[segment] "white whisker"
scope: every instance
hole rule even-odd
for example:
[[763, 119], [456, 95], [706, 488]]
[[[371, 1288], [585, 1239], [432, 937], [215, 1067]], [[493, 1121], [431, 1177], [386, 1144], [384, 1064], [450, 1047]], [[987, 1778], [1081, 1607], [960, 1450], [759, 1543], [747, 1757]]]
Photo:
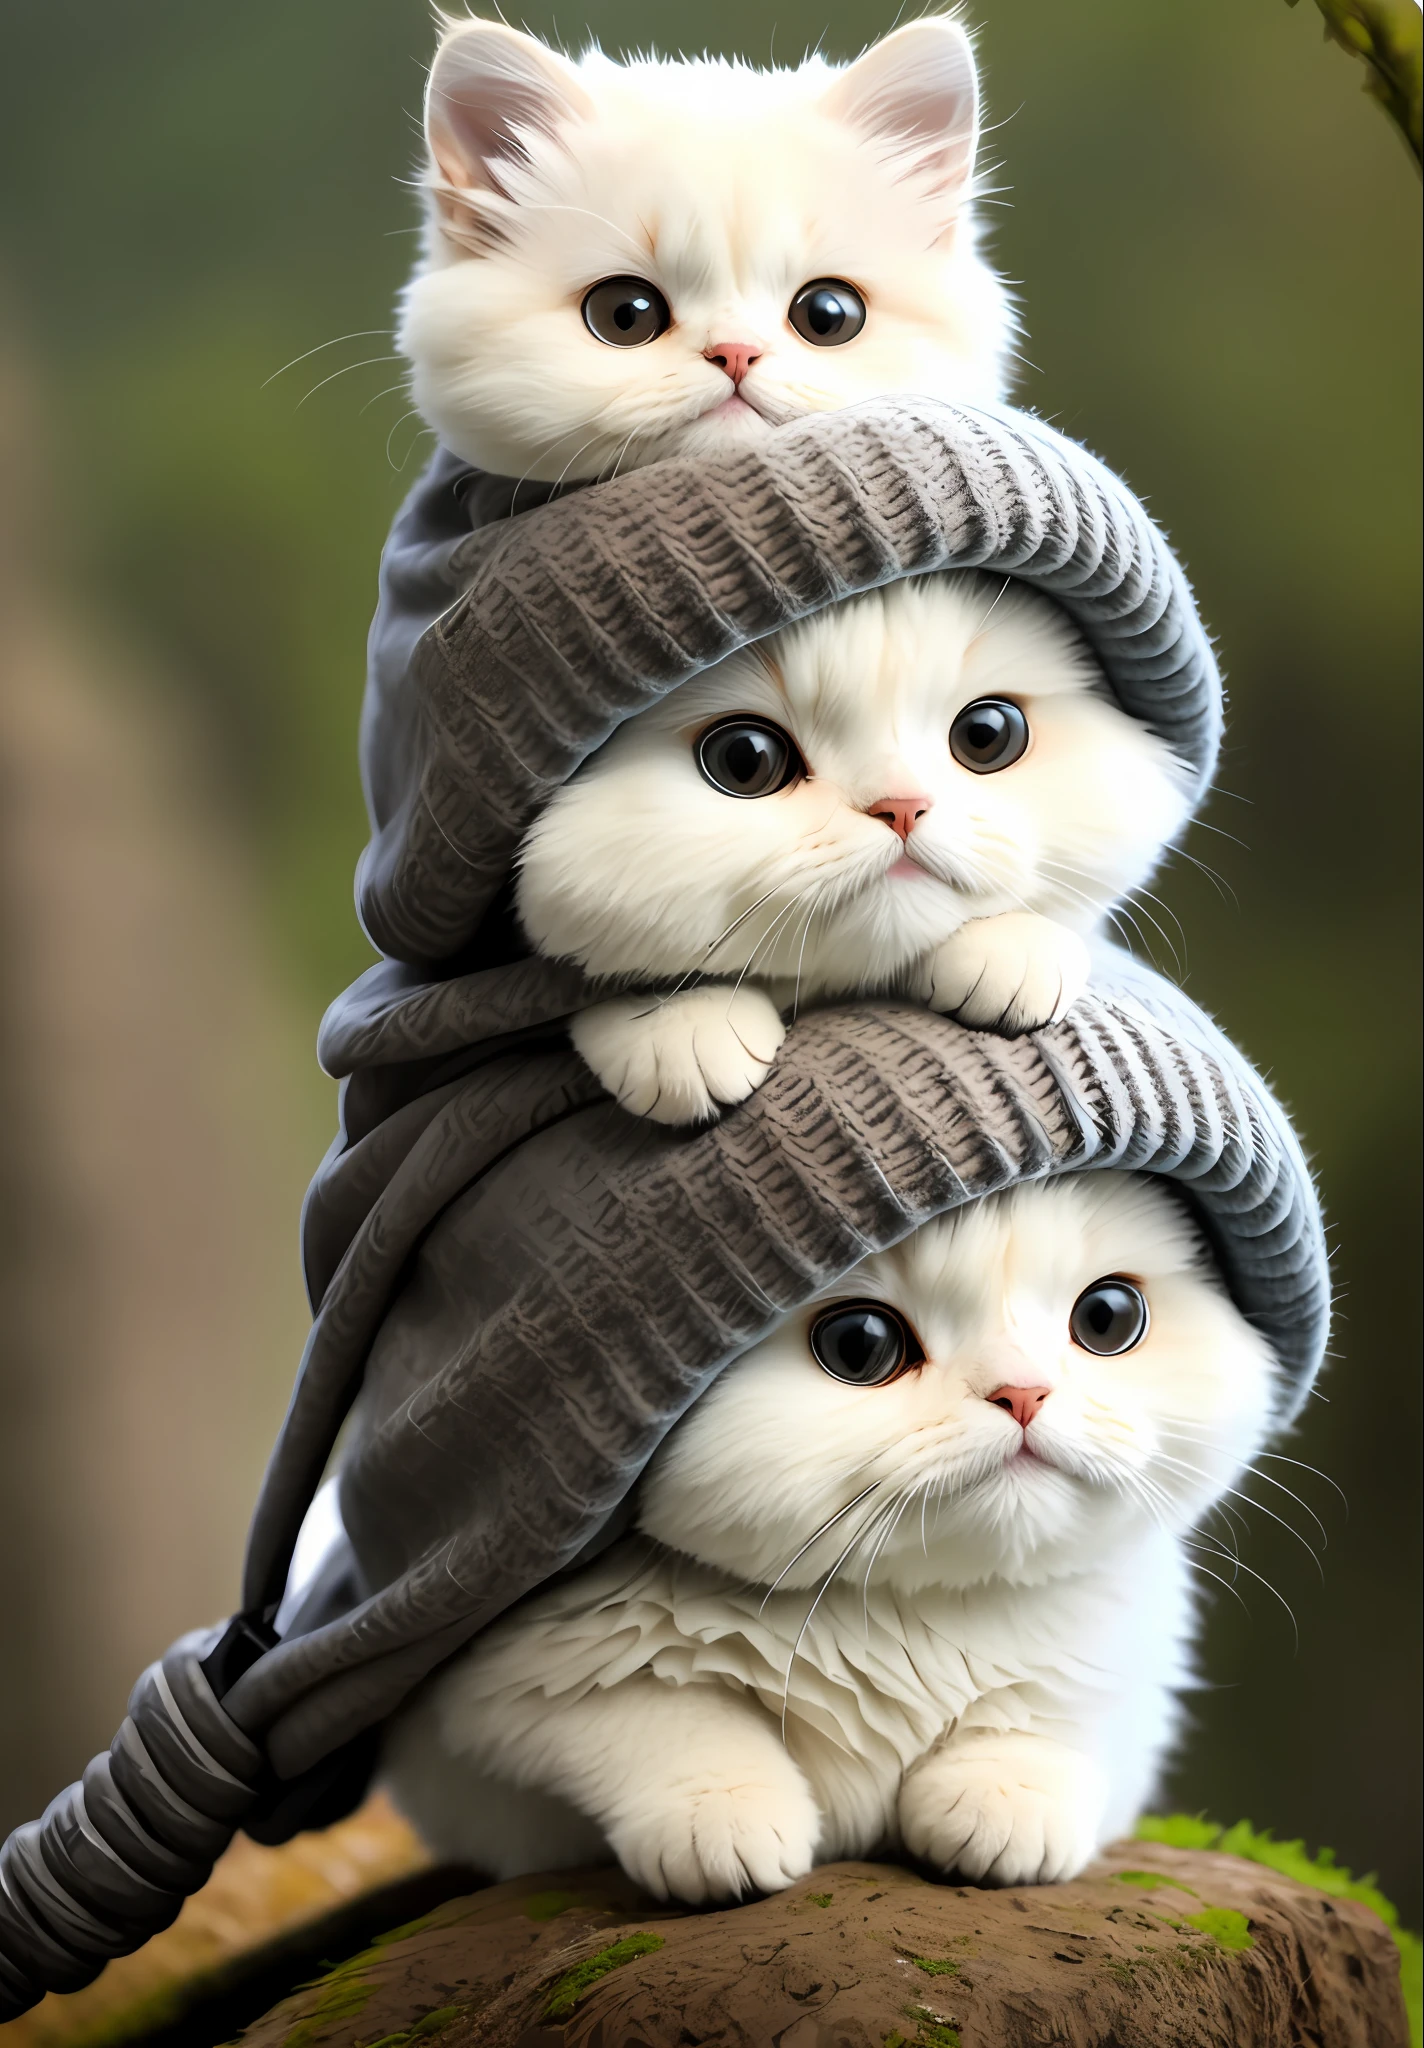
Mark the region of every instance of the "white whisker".
[[782, 1583], [787, 1575], [829, 1530], [877, 1490], [882, 1482], [877, 1480], [825, 1520], [796, 1552], [773, 1581], [767, 1587], [759, 1612], [764, 1611], [766, 1603]]
[[311, 397], [331, 383], [359, 369], [402, 359], [398, 354], [389, 354], [370, 358], [348, 365], [324, 378], [310, 388], [296, 404], [294, 410], [299, 409], [306, 404]]
[[[351, 333], [323, 342], [293, 358], [265, 379], [259, 389], [264, 389], [287, 371], [328, 348], [352, 339], [367, 338], [390, 338], [390, 330], [356, 330]], [[396, 358], [379, 358], [373, 360], [391, 360]]]

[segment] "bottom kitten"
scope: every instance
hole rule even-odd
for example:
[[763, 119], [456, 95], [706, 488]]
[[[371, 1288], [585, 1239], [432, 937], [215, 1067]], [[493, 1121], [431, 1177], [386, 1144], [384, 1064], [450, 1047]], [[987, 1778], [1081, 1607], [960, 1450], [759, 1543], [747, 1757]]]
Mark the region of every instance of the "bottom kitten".
[[580, 1573], [521, 1604], [436, 1677], [391, 1730], [385, 1763], [391, 1793], [433, 1849], [503, 1877], [615, 1856], [654, 1894], [695, 1902], [781, 1888], [821, 1861], [902, 1850], [970, 1879], [1004, 1884], [1066, 1879], [1135, 1819], [1171, 1739], [1193, 1625], [1188, 1533], [1264, 1441], [1276, 1373], [1270, 1349], [1231, 1304], [1182, 1205], [1157, 1182], [1108, 1171], [1017, 1189], [937, 1221], [861, 1265], [733, 1364], [667, 1439], [642, 1480], [637, 1530]]

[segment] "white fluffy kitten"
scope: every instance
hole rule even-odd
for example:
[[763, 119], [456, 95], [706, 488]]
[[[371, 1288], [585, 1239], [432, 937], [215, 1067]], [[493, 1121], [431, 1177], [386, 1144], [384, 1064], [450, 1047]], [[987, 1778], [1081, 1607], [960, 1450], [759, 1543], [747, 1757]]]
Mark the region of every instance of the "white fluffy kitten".
[[1157, 1183], [1104, 1171], [980, 1201], [870, 1259], [730, 1367], [676, 1428], [647, 1469], [638, 1528], [588, 1568], [509, 1613], [433, 1682], [392, 1731], [386, 1760], [393, 1793], [433, 1849], [503, 1877], [615, 1855], [648, 1890], [694, 1902], [783, 1887], [820, 1861], [904, 1849], [947, 1871], [996, 1884], [1064, 1880], [1134, 1821], [1171, 1739], [1193, 1621], [1185, 1537], [1261, 1445], [1271, 1414], [1275, 1368], [1269, 1348], [1229, 1301], [1183, 1208]]
[[405, 294], [397, 343], [413, 365], [413, 402], [451, 448], [485, 470], [523, 478], [588, 478], [670, 456], [709, 453], [759, 439], [778, 423], [881, 394], [908, 392], [974, 400], [999, 396], [1012, 319], [1005, 290], [978, 254], [971, 199], [978, 121], [976, 70], [964, 31], [945, 19], [907, 24], [844, 70], [813, 56], [795, 70], [762, 71], [713, 59], [615, 63], [594, 51], [574, 63], [499, 22], [447, 21], [426, 92], [427, 234], [423, 262]]
[[1185, 783], [1166, 744], [1118, 707], [1063, 611], [1036, 593], [978, 573], [952, 572], [909, 580], [836, 606], [709, 669], [624, 725], [552, 798], [525, 839], [517, 891], [518, 913], [535, 948], [613, 980], [664, 983], [662, 996], [615, 996], [574, 1019], [574, 1044], [626, 1108], [673, 1124], [708, 1118], [758, 1085], [784, 1036], [782, 1013], [798, 1001], [862, 994], [904, 994], [976, 1026], [1024, 1032], [1058, 1017], [1083, 989], [1089, 965], [1085, 939], [1116, 900], [1145, 879], [1189, 813]]

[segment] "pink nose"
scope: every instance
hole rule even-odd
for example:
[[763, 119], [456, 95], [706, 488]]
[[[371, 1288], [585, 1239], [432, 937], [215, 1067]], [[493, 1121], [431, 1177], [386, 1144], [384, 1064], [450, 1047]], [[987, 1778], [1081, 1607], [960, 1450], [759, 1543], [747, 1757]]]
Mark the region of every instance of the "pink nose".
[[1025, 1429], [1034, 1419], [1052, 1390], [1046, 1386], [1020, 1386], [1004, 1384], [986, 1396], [988, 1401], [1006, 1411]]
[[932, 798], [924, 793], [906, 796], [887, 796], [866, 807], [868, 815], [885, 823], [904, 841], [906, 841], [914, 827], [932, 808]]
[[752, 366], [757, 362], [764, 351], [759, 344], [747, 342], [719, 342], [709, 346], [704, 352], [706, 359], [724, 370], [735, 386], [739, 386]]

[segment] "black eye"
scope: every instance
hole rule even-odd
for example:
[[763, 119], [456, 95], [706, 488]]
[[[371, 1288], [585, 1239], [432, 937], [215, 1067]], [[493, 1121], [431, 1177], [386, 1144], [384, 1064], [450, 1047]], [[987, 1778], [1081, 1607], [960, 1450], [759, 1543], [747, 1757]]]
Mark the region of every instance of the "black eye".
[[1022, 756], [1028, 744], [1029, 730], [1025, 716], [1018, 706], [1005, 700], [985, 699], [970, 705], [960, 712], [952, 724], [949, 739], [951, 752], [960, 765], [977, 774], [993, 773], [1010, 765]]
[[788, 319], [794, 330], [812, 345], [824, 347], [836, 346], [851, 340], [864, 326], [866, 315], [865, 302], [856, 289], [842, 280], [820, 279], [803, 286], [793, 298], [788, 310]]
[[1131, 1281], [1114, 1277], [1096, 1281], [1077, 1298], [1070, 1316], [1070, 1330], [1074, 1342], [1088, 1352], [1102, 1356], [1121, 1354], [1135, 1347], [1146, 1334], [1149, 1323], [1148, 1305], [1142, 1291]]
[[655, 340], [672, 324], [670, 310], [662, 294], [648, 281], [634, 277], [615, 277], [596, 284], [587, 292], [582, 304], [582, 314], [589, 331], [602, 342], [615, 347], [636, 347]]
[[907, 1323], [895, 1310], [872, 1301], [835, 1304], [812, 1324], [809, 1341], [815, 1359], [831, 1377], [848, 1384], [867, 1387], [884, 1385], [925, 1360], [923, 1350]]
[[740, 798], [762, 797], [780, 791], [804, 772], [804, 765], [794, 744], [782, 730], [770, 722], [736, 716], [717, 723], [702, 734], [696, 744], [696, 758], [701, 773], [712, 786], [723, 793]]

